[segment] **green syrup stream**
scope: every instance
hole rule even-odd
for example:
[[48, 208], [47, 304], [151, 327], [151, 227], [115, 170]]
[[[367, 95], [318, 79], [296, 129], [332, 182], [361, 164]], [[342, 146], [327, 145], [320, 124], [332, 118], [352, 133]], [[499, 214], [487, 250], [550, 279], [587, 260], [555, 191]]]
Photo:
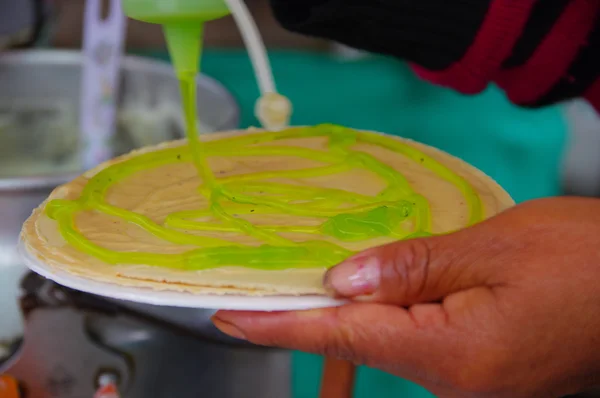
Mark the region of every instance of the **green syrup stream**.
[[[355, 253], [341, 246], [318, 238], [324, 236], [333, 237], [338, 241], [355, 242], [381, 237], [404, 239], [431, 235], [431, 213], [428, 201], [413, 190], [403, 175], [369, 154], [351, 149], [357, 143], [376, 145], [403, 155], [453, 184], [462, 192], [469, 209], [469, 225], [484, 219], [482, 203], [475, 189], [459, 175], [415, 148], [391, 137], [332, 125], [325, 125], [237, 136], [201, 143], [197, 131], [195, 71], [178, 69], [186, 127], [188, 145], [139, 155], [120, 163], [105, 168], [88, 181], [80, 197], [75, 200], [51, 200], [45, 209], [49, 217], [57, 221], [61, 234], [68, 243], [79, 250], [110, 264], [139, 264], [188, 270], [200, 270], [223, 266], [239, 266], [269, 270], [331, 267]], [[111, 186], [138, 172], [179, 162], [193, 162], [202, 182], [199, 191], [208, 201], [208, 207], [171, 213], [160, 225], [144, 215], [110, 205], [104, 197]], [[92, 242], [78, 230], [74, 219], [79, 212], [93, 210], [133, 223], [164, 241], [197, 248], [178, 254], [167, 254], [140, 252], [122, 252], [108, 249]], [[241, 156], [285, 156], [312, 159], [327, 165], [299, 170], [278, 170], [217, 178], [208, 167], [207, 157]], [[275, 178], [306, 178], [333, 175], [353, 169], [368, 170], [386, 181], [387, 187], [374, 197], [337, 189], [298, 186], [268, 181]], [[288, 225], [257, 225], [235, 216], [249, 214], [280, 214], [322, 218], [323, 222], [318, 226]], [[189, 234], [183, 231], [232, 232], [249, 235], [263, 242], [260, 246], [249, 246], [214, 237]], [[276, 144], [280, 139], [326, 137], [329, 143], [327, 151]], [[296, 242], [281, 236], [287, 232], [315, 235], [315, 240]], [[403, 230], [404, 221], [413, 221], [411, 230]], [[197, 221], [210, 216], [216, 221]], [[266, 147], [258, 144], [272, 143]]]

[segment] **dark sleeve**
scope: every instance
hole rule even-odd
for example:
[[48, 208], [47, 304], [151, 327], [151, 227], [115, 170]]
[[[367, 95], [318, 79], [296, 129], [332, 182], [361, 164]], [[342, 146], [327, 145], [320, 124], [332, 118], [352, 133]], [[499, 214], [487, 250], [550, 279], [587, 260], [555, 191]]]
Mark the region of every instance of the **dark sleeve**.
[[336, 41], [359, 49], [409, 60], [418, 76], [434, 83], [452, 88], [466, 94], [474, 94], [483, 90], [492, 82], [500, 86], [514, 103], [529, 107], [539, 107], [575, 97], [586, 97], [600, 112], [600, 0], [270, 0], [276, 18], [284, 28], [299, 33]]

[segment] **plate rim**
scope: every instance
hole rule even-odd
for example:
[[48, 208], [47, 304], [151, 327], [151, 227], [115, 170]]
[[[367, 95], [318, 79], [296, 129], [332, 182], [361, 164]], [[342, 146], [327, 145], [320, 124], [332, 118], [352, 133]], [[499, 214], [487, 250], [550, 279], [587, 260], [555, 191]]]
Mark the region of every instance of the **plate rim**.
[[320, 295], [302, 295], [298, 296], [284, 295], [257, 296], [235, 295], [198, 294], [165, 290], [161, 291], [143, 287], [133, 287], [98, 281], [74, 275], [62, 270], [53, 269], [31, 253], [21, 238], [19, 238], [17, 250], [25, 265], [32, 271], [63, 286], [76, 290], [108, 298], [159, 306], [221, 310], [259, 311], [261, 312], [306, 310], [335, 307], [347, 304], [347, 300], [337, 299]]

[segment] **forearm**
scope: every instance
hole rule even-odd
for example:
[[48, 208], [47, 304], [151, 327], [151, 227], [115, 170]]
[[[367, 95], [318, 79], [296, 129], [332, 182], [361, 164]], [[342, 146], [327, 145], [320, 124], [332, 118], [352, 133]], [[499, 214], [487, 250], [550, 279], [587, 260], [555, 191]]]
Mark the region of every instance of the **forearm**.
[[276, 17], [286, 29], [301, 33], [331, 39], [357, 48], [401, 58], [410, 61], [418, 75], [434, 83], [450, 87], [466, 94], [478, 93], [494, 82], [504, 89], [511, 100], [520, 105], [533, 107], [546, 105], [578, 96], [586, 97], [600, 111], [600, 0], [428, 0], [271, 0]]

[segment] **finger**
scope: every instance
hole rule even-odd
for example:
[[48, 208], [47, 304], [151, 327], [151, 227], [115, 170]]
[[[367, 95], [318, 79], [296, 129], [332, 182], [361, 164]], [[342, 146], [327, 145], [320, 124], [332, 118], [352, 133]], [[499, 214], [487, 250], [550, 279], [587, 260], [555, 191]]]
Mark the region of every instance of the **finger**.
[[424, 369], [433, 370], [447, 364], [448, 359], [460, 354], [461, 350], [456, 348], [460, 340], [456, 338], [449, 338], [449, 329], [443, 316], [438, 316], [438, 323], [428, 320], [427, 327], [422, 327], [412, 319], [411, 314], [403, 308], [378, 304], [355, 303], [337, 308], [294, 312], [251, 312], [219, 311], [213, 318], [214, 325], [225, 333], [235, 337], [245, 339], [255, 344], [298, 350], [350, 361], [356, 364], [363, 364], [394, 372], [412, 380], [423, 379], [418, 373]]
[[498, 246], [489, 241], [496, 235], [485, 232], [483, 227], [476, 227], [451, 234], [429, 238], [422, 238], [396, 242], [367, 250], [347, 260], [328, 271], [324, 278], [324, 285], [333, 296], [352, 298], [361, 301], [376, 302], [407, 306], [418, 303], [439, 301], [448, 295], [459, 291], [487, 285], [494, 270], [490, 263], [498, 256]]

